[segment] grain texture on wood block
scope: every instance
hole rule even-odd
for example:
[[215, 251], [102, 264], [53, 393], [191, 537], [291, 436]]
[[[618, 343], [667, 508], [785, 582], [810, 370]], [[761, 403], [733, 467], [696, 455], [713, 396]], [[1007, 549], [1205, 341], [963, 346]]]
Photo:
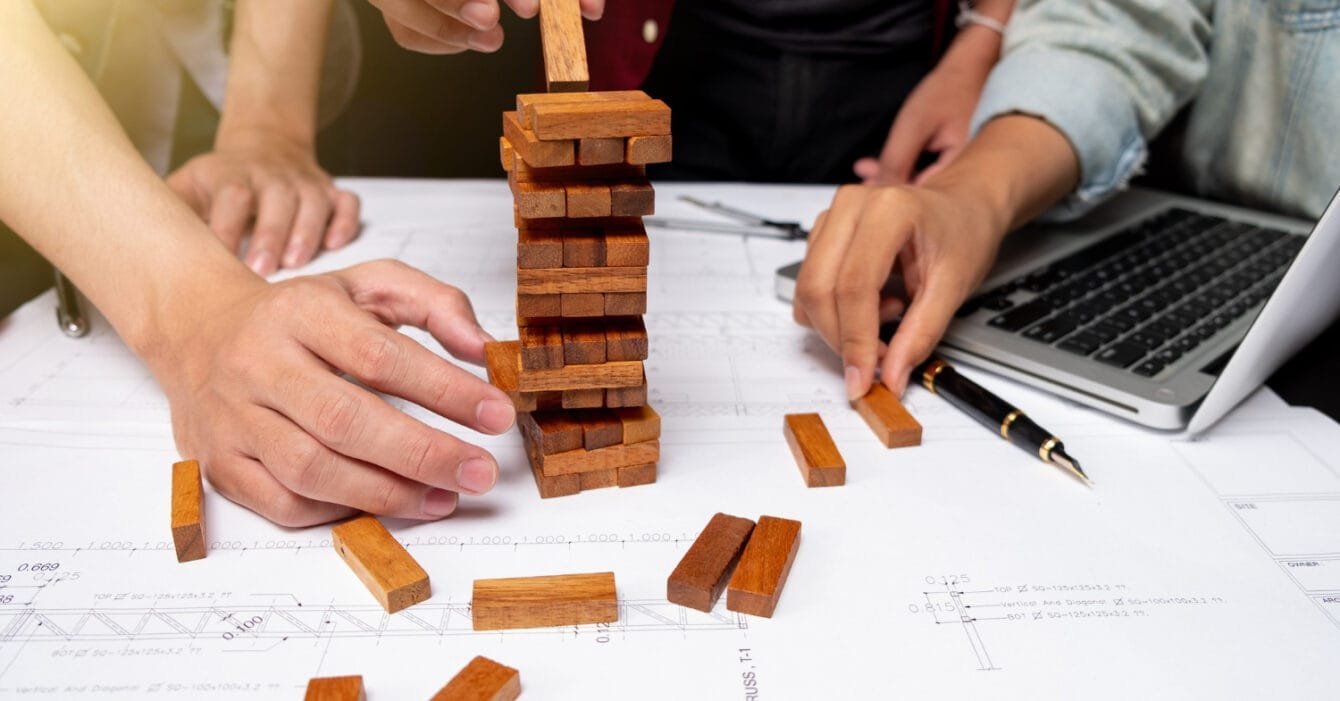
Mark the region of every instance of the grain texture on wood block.
[[571, 218], [607, 217], [611, 215], [611, 191], [608, 185], [596, 183], [570, 183], [565, 186], [566, 198], [566, 217]]
[[622, 408], [614, 411], [620, 419], [623, 429], [624, 443], [635, 443], [659, 439], [661, 435], [661, 417], [649, 406], [640, 406], [632, 408]]
[[560, 307], [561, 316], [567, 318], [591, 318], [605, 316], [608, 305], [604, 293], [562, 293]]
[[634, 316], [646, 314], [647, 308], [647, 297], [646, 292], [640, 293], [608, 293], [603, 296], [603, 316]]
[[618, 621], [618, 606], [614, 574], [610, 572], [599, 573], [475, 580], [472, 599], [472, 617], [474, 630], [490, 630], [609, 623]]
[[566, 390], [561, 393], [561, 408], [566, 409], [579, 409], [600, 408], [604, 406], [605, 389], [584, 389], [582, 390]]
[[483, 656], [476, 656], [441, 689], [432, 697], [432, 701], [514, 701], [521, 692], [519, 671]]
[[521, 365], [523, 370], [557, 369], [563, 367], [565, 363], [564, 337], [558, 325], [547, 326], [524, 326], [519, 328]]
[[512, 398], [514, 404], [518, 404], [519, 396], [518, 376], [520, 369], [519, 361], [520, 349], [520, 342], [487, 342], [485, 346], [485, 365], [489, 382]]
[[882, 443], [888, 448], [907, 447], [921, 445], [922, 427], [911, 415], [893, 393], [881, 383], [876, 382], [868, 394], [854, 401], [853, 406], [867, 423]]
[[624, 228], [613, 228], [607, 229], [604, 237], [605, 249], [605, 265], [613, 267], [630, 267], [647, 266], [649, 262], [649, 239], [643, 226]]
[[596, 410], [581, 413], [578, 418], [583, 429], [583, 448], [587, 451], [624, 443], [622, 423], [617, 415], [608, 410]]
[[206, 556], [203, 504], [203, 492], [201, 470], [197, 461], [188, 460], [174, 463], [172, 467], [171, 484], [171, 509], [170, 520], [175, 552], [179, 563], [202, 559]]
[[668, 134], [656, 136], [635, 136], [628, 139], [626, 145], [625, 161], [630, 164], [641, 165], [670, 162], [672, 158], [672, 136]]
[[570, 166], [575, 164], [575, 141], [539, 141], [533, 132], [521, 125], [515, 112], [504, 112], [502, 116], [504, 136], [511, 145], [515, 154], [532, 167], [551, 167]]
[[518, 267], [526, 269], [563, 267], [565, 258], [564, 234], [559, 230], [527, 229], [518, 229]]
[[547, 89], [551, 92], [582, 92], [588, 90], [589, 78], [581, 14], [578, 0], [539, 0], [539, 21]]
[[305, 701], [365, 701], [366, 697], [363, 684], [363, 677], [359, 675], [323, 677], [309, 679], [304, 698]]
[[819, 414], [810, 413], [806, 414], [790, 414], [785, 416], [783, 429], [786, 440], [793, 454], [806, 485], [810, 487], [837, 486], [845, 483], [845, 463]]
[[577, 322], [563, 325], [561, 339], [564, 365], [581, 365], [602, 364], [607, 361], [606, 336], [602, 322]]
[[623, 319], [612, 320], [607, 323], [605, 337], [607, 346], [605, 356], [611, 361], [644, 360], [648, 358], [648, 345], [647, 332], [642, 318], [627, 318]]
[[[523, 326], [535, 323], [547, 323], [547, 320], [563, 317], [561, 295], [554, 294], [552, 295], [517, 295], [517, 314], [519, 324]], [[603, 296], [601, 300], [603, 305]]]
[[617, 484], [620, 488], [638, 486], [655, 483], [657, 476], [657, 463], [647, 463], [647, 464], [628, 466], [618, 468]]
[[643, 267], [593, 267], [582, 268], [521, 269], [517, 271], [517, 290], [519, 294], [643, 293], [647, 290], [647, 269]]
[[523, 434], [538, 446], [542, 454], [551, 454], [584, 449], [584, 425], [567, 411], [557, 410], [547, 410], [518, 415], [518, 424]]
[[499, 150], [500, 160], [502, 167], [505, 172], [510, 172], [516, 157], [515, 152], [511, 144], [505, 136], [499, 136]]
[[[575, 183], [609, 183], [615, 181], [640, 181], [646, 179], [646, 167], [621, 163], [604, 165], [564, 166], [538, 168], [532, 167], [514, 154], [513, 166], [509, 176], [515, 178], [517, 182], [527, 182], [559, 186]], [[590, 219], [594, 221], [607, 222], [617, 218], [606, 216]], [[626, 216], [616, 219], [628, 219]]]
[[654, 214], [654, 189], [646, 180], [638, 181], [634, 180], [610, 184], [611, 202], [611, 211], [613, 216], [649, 216]]
[[617, 485], [618, 468], [588, 472], [578, 473], [581, 488], [583, 491], [602, 488], [613, 487]]
[[567, 365], [563, 368], [551, 370], [538, 370], [521, 372], [518, 377], [519, 389], [524, 392], [547, 391], [559, 391], [579, 389], [614, 388], [635, 386], [645, 383], [641, 361], [607, 363], [596, 365]]
[[606, 266], [606, 248], [605, 237], [594, 230], [564, 231], [562, 258], [562, 265], [550, 267], [584, 268], [601, 267]]
[[639, 407], [647, 404], [648, 400], [647, 386], [645, 380], [637, 386], [605, 389], [605, 406], [611, 408]]
[[366, 514], [332, 528], [332, 538], [336, 550], [387, 612], [393, 613], [425, 600], [432, 596], [428, 575], [406, 550], [375, 517]]
[[659, 458], [659, 441], [648, 441], [644, 442], [620, 444], [594, 450], [583, 450], [537, 456], [545, 475], [560, 475], [616, 468], [657, 462]]
[[765, 617], [772, 616], [794, 560], [799, 544], [801, 523], [793, 520], [762, 515], [758, 521], [727, 587], [727, 608], [732, 611]]
[[559, 92], [517, 94], [516, 100], [517, 112], [520, 123], [528, 129], [532, 128], [532, 117], [533, 109], [536, 105], [543, 104], [612, 102], [647, 101], [652, 99], [642, 90], [622, 90], [575, 93]]
[[567, 211], [566, 207], [567, 199], [565, 188], [559, 185], [531, 182], [518, 182], [513, 175], [509, 181], [519, 215], [527, 219], [564, 217]]
[[669, 576], [667, 583], [667, 597], [670, 602], [709, 613], [727, 584], [727, 580], [755, 526], [753, 520], [717, 513], [711, 519]]
[[538, 449], [528, 437], [526, 443], [526, 450], [529, 463], [541, 498], [545, 499], [572, 495], [581, 492], [580, 476], [576, 473], [560, 475], [545, 475], [542, 470], [541, 463], [541, 457]]
[[535, 136], [543, 141], [588, 138], [618, 138], [665, 135], [670, 133], [671, 109], [660, 99], [613, 102], [583, 102], [536, 104], [528, 111]]
[[577, 161], [579, 165], [585, 166], [623, 163], [625, 159], [625, 139], [617, 138], [583, 138], [578, 140], [577, 149]]

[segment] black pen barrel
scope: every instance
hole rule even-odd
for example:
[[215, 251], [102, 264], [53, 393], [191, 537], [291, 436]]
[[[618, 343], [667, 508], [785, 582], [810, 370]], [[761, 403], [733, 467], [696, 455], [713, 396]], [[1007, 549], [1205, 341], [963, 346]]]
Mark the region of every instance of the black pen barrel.
[[1053, 437], [1014, 406], [977, 384], [959, 374], [953, 367], [933, 359], [919, 369], [920, 378], [926, 387], [986, 427], [1018, 447], [1034, 455], [1039, 455], [1040, 449]]

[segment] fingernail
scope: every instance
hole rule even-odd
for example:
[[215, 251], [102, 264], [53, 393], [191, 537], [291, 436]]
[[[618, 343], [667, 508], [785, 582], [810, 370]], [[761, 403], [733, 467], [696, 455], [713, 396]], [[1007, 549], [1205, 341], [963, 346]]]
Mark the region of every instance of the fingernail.
[[862, 386], [862, 375], [859, 369], [854, 366], [847, 366], [845, 369], [845, 381], [848, 398], [853, 401], [860, 398], [864, 393], [864, 389]]
[[434, 519], [444, 517], [454, 512], [458, 504], [458, 494], [451, 491], [433, 488], [428, 490], [425, 495], [422, 506], [422, 512], [427, 516]]
[[300, 263], [300, 258], [302, 250], [300, 244], [295, 240], [287, 249], [283, 256], [283, 263], [284, 267], [289, 268], [297, 267]]
[[477, 408], [476, 417], [479, 425], [489, 432], [495, 434], [500, 434], [510, 429], [515, 421], [516, 415], [515, 409], [509, 401], [493, 399], [487, 399], [480, 402]]
[[273, 272], [273, 265], [271, 256], [268, 251], [258, 250], [249, 254], [247, 263], [248, 267], [258, 274], [264, 276]]
[[484, 31], [490, 29], [495, 23], [493, 7], [488, 3], [484, 2], [468, 2], [460, 9], [460, 17], [465, 23], [478, 30]]
[[462, 490], [475, 495], [483, 494], [491, 489], [496, 479], [496, 469], [491, 462], [482, 458], [473, 458], [461, 464], [457, 473], [457, 484]]
[[483, 53], [490, 53], [497, 50], [499, 46], [496, 36], [491, 32], [474, 32], [467, 36], [467, 44], [472, 50]]

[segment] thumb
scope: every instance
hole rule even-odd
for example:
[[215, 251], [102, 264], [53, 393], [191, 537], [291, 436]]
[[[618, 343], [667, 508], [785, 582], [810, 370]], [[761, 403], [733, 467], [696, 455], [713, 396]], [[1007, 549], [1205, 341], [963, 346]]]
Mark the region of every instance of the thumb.
[[207, 191], [196, 180], [193, 174], [192, 164], [188, 162], [169, 175], [166, 179], [166, 184], [202, 219], [206, 219], [210, 209], [210, 199]]
[[916, 120], [905, 112], [900, 112], [892, 127], [879, 159], [879, 171], [877, 180], [881, 184], [892, 185], [905, 184], [909, 181], [918, 158], [925, 147], [929, 137], [928, 130]]

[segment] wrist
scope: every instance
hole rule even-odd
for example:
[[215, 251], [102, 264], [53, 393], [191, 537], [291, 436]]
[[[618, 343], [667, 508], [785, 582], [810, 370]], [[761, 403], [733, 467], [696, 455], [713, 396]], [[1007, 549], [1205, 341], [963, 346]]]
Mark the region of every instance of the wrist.
[[246, 114], [239, 116], [230, 116], [226, 107], [215, 138], [215, 149], [243, 148], [261, 143], [271, 143], [276, 140], [281, 140], [296, 147], [315, 151], [315, 135], [314, 120], [306, 120], [300, 117], [288, 116], [277, 110], [245, 110]]
[[969, 25], [960, 29], [934, 70], [946, 70], [972, 74], [984, 82], [986, 77], [999, 59], [1002, 43], [1002, 36], [991, 29], [978, 25]]

